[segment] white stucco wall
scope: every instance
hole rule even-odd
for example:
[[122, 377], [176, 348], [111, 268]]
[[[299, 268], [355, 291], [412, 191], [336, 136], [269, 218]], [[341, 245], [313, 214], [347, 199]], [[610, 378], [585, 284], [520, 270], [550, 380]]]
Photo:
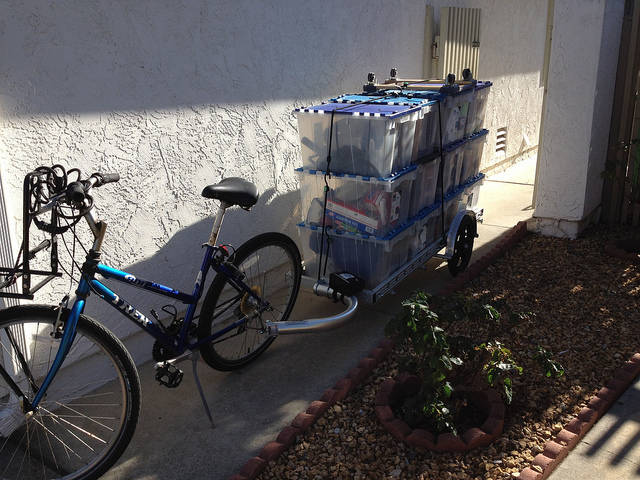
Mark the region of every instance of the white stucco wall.
[[620, 0], [555, 0], [553, 40], [551, 53], [545, 127], [540, 155], [535, 215], [540, 231], [558, 235], [575, 236], [581, 228], [579, 222], [591, 215], [600, 203], [603, 171], [608, 138], [624, 1]]
[[496, 135], [497, 129], [506, 126], [508, 130], [506, 158], [512, 157], [538, 144], [543, 91], [540, 80], [544, 57], [547, 10], [547, 0], [429, 0], [429, 4], [433, 6], [435, 18], [439, 25], [439, 7], [466, 7], [481, 8], [479, 70], [473, 75], [480, 80], [490, 80], [494, 83], [488, 102], [484, 128], [490, 129], [481, 167], [485, 169], [501, 161], [504, 157], [495, 158]]
[[[200, 198], [201, 188], [226, 176], [241, 176], [256, 183], [263, 196], [250, 214], [234, 208], [225, 219], [221, 241], [237, 244], [260, 232], [274, 230], [296, 235], [298, 189], [293, 170], [299, 163], [297, 125], [291, 113], [294, 107], [325, 99], [338, 93], [360, 90], [368, 71], [384, 72], [394, 65], [410, 76], [422, 74], [425, 3], [419, 0], [402, 0], [402, 7], [382, 0], [322, 1], [278, 0], [266, 3], [247, 0], [98, 2], [77, 1], [0, 3], [0, 157], [9, 193], [19, 200], [24, 175], [38, 165], [58, 162], [87, 171], [120, 172], [122, 180], [95, 193], [100, 215], [110, 224], [104, 249], [107, 263], [125, 268], [138, 275], [190, 291], [211, 226], [212, 202]], [[136, 328], [103, 305], [98, 313], [121, 337]], [[143, 305], [147, 298], [135, 292], [122, 297]], [[12, 208], [14, 228], [21, 224], [19, 208]], [[57, 300], [51, 291], [40, 300]], [[66, 289], [66, 282], [59, 282], [58, 292]], [[88, 307], [95, 311], [95, 298]]]

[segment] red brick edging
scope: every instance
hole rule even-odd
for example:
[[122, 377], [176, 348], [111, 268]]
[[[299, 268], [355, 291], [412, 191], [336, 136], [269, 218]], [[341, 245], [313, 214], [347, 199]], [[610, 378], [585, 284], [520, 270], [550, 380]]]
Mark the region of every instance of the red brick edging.
[[298, 414], [289, 425], [282, 430], [275, 440], [266, 444], [257, 456], [248, 460], [237, 475], [232, 476], [229, 480], [253, 480], [266, 468], [268, 462], [277, 458], [296, 441], [296, 437], [308, 429], [326, 410], [337, 402], [344, 400], [372, 371], [380, 362], [384, 360], [391, 351], [394, 345], [393, 341], [384, 338], [378, 346], [369, 352], [368, 356], [362, 359], [355, 368], [349, 371], [347, 376], [338, 381], [333, 387], [326, 390], [319, 400], [311, 402], [306, 411]]
[[504, 425], [505, 406], [499, 394], [493, 389], [471, 392], [476, 402], [487, 414], [487, 418], [481, 426], [468, 429], [460, 436], [449, 433], [443, 433], [436, 436], [433, 432], [421, 428], [413, 429], [401, 419], [394, 416], [391, 406], [398, 399], [416, 394], [420, 388], [421, 380], [416, 375], [402, 374], [395, 379], [387, 379], [380, 386], [375, 399], [375, 413], [385, 429], [398, 440], [403, 441], [409, 445], [420, 450], [430, 450], [438, 452], [463, 452], [480, 447], [487, 446], [497, 438], [502, 433]]
[[[297, 436], [307, 430], [331, 406], [337, 402], [345, 399], [352, 390], [359, 386], [378, 364], [384, 360], [393, 348], [393, 341], [389, 339], [383, 339], [376, 348], [343, 378], [336, 383], [332, 388], [327, 389], [319, 400], [311, 402], [306, 411], [297, 415], [290, 424], [282, 430], [275, 440], [266, 444], [256, 457], [251, 457], [237, 473], [228, 480], [254, 480], [266, 467], [268, 462], [276, 459], [295, 442]], [[459, 276], [450, 281], [438, 294], [443, 295], [448, 295], [461, 288], [466, 283], [477, 276], [507, 250], [511, 248], [527, 234], [526, 222], [518, 222], [518, 224], [505, 234], [497, 244], [486, 254], [475, 262]]]
[[520, 474], [519, 479], [524, 480], [545, 480], [568, 454], [586, 434], [598, 419], [602, 417], [610, 407], [630, 385], [640, 373], [640, 353], [636, 353], [615, 372], [612, 379], [591, 398], [586, 407], [561, 430], [553, 440], [548, 441], [545, 445], [543, 453], [537, 455], [534, 459], [531, 466], [524, 469]]

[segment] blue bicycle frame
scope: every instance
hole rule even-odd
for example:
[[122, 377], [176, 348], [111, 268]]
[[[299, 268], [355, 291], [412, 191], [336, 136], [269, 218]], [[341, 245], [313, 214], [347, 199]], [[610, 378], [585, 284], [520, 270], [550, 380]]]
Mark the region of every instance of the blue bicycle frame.
[[[247, 317], [242, 317], [226, 327], [196, 342], [189, 342], [188, 334], [209, 268], [225, 276], [227, 282], [242, 295], [247, 294], [255, 300], [261, 313], [269, 308], [269, 303], [263, 300], [240, 279], [239, 280], [223, 262], [213, 261], [218, 247], [205, 244], [206, 252], [191, 295], [160, 284], [140, 279], [129, 273], [121, 271], [100, 263], [96, 264], [90, 275], [83, 274], [76, 291], [76, 299], [64, 324], [64, 331], [59, 349], [48, 373], [31, 403], [31, 408], [36, 408], [69, 352], [75, 336], [79, 317], [83, 312], [86, 300], [92, 291], [141, 328], [165, 345], [170, 346], [179, 355], [188, 350], [195, 350], [203, 344], [214, 340], [243, 324]], [[167, 335], [157, 323], [148, 318], [102, 283], [94, 278], [96, 272], [105, 278], [116, 280], [153, 293], [182, 301], [188, 307], [181, 330], [177, 335]], [[82, 271], [86, 272], [86, 261]]]

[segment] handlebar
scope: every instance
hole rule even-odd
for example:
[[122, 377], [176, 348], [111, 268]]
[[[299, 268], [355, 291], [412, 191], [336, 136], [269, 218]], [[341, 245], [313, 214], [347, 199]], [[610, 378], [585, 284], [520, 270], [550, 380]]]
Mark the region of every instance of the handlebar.
[[120, 177], [118, 173], [93, 173], [90, 177], [85, 180], [78, 180], [70, 183], [65, 187], [54, 195], [48, 198], [44, 204], [40, 204], [40, 206], [30, 213], [36, 217], [50, 211], [58, 205], [65, 203], [71, 205], [78, 207], [82, 205], [87, 197], [88, 193], [92, 188], [119, 181]]
[[65, 194], [66, 201], [69, 203], [79, 204], [83, 202], [87, 193], [91, 188], [100, 187], [108, 183], [118, 182], [120, 179], [119, 173], [110, 173], [106, 174], [98, 173], [94, 173], [86, 180], [80, 180], [69, 184], [66, 189]]
[[120, 179], [120, 175], [117, 173], [101, 174], [103, 173], [95, 173], [91, 176], [97, 176], [97, 177], [101, 178], [101, 183], [95, 186], [101, 186], [105, 184], [110, 183], [118, 182]]

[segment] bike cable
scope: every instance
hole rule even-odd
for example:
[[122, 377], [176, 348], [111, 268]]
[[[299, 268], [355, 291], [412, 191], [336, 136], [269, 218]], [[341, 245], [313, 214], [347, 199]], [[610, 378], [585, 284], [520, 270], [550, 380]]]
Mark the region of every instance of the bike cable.
[[[331, 178], [330, 164], [332, 159], [331, 154], [333, 137], [334, 117], [336, 111], [340, 111], [360, 105], [368, 104], [395, 96], [395, 94], [386, 94], [380, 98], [376, 97], [375, 99], [351, 103], [339, 108], [336, 108], [331, 111], [327, 157], [327, 165], [324, 174], [324, 196], [322, 220], [322, 230], [320, 244], [320, 250], [318, 267], [317, 282], [320, 283], [321, 276], [326, 276], [326, 272], [329, 255], [329, 250], [331, 243], [331, 239], [326, 231], [326, 218], [328, 195], [330, 189], [327, 178]], [[324, 248], [325, 238], [327, 243], [326, 255]], [[323, 257], [325, 261], [324, 266], [322, 265]]]

